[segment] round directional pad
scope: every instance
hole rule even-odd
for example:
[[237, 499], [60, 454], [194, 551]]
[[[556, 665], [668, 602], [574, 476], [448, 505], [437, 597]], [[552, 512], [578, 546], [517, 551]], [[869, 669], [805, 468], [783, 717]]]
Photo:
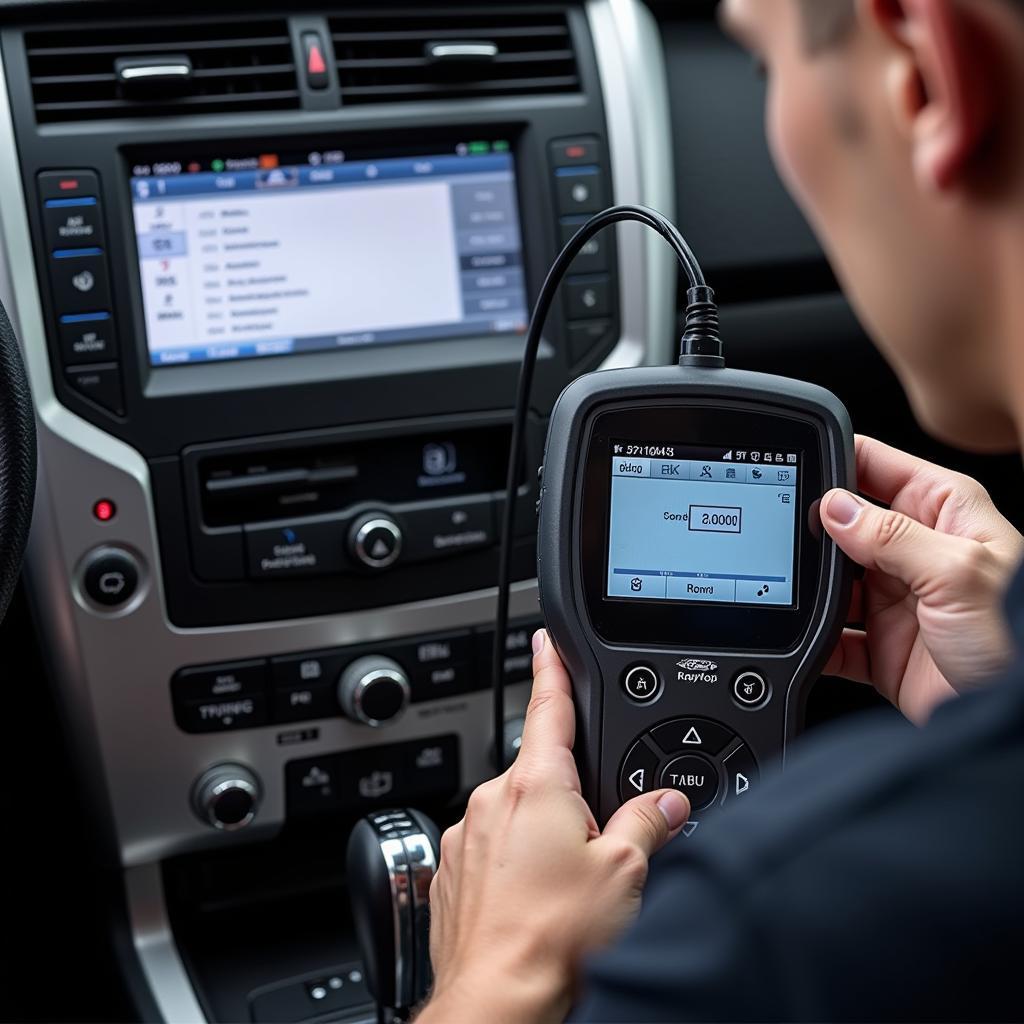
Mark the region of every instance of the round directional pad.
[[758, 767], [751, 751], [735, 732], [720, 722], [702, 718], [678, 718], [661, 723], [636, 739], [623, 760], [619, 778], [619, 794], [622, 801], [657, 788], [675, 788], [687, 795], [693, 811], [700, 811], [727, 800], [743, 797], [757, 786]]

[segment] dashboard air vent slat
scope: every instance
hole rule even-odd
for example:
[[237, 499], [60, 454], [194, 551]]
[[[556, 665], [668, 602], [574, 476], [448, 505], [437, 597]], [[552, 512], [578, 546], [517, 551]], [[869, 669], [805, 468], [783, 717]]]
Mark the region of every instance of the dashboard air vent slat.
[[[415, 11], [350, 11], [330, 18], [343, 104], [575, 92], [581, 88], [569, 26], [564, 11], [494, 9], [485, 13], [446, 11], [425, 14]], [[497, 54], [485, 60], [444, 62], [430, 57], [431, 45], [445, 41], [494, 44]]]
[[[46, 123], [113, 118], [166, 116], [189, 113], [288, 109], [298, 107], [300, 99], [288, 23], [283, 19], [236, 22], [169, 22], [147, 19], [143, 24], [31, 31], [25, 38], [37, 122]], [[169, 54], [184, 55], [191, 64], [190, 73], [180, 81], [132, 89], [118, 76], [116, 65], [120, 59], [158, 57]]]

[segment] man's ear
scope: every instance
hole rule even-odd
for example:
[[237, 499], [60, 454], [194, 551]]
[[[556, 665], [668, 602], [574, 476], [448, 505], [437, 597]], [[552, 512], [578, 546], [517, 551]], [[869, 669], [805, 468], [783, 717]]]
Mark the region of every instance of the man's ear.
[[993, 130], [1000, 89], [1002, 54], [984, 13], [967, 0], [859, 0], [859, 16], [884, 35], [890, 47], [886, 86], [892, 112], [912, 146], [915, 173], [923, 188], [946, 190], [957, 184]]

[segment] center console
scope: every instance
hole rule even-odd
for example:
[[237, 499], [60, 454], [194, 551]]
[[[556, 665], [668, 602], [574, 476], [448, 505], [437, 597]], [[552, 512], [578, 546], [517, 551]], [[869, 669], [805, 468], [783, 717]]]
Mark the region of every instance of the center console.
[[[121, 15], [97, 2], [11, 18], [1, 36], [0, 145], [19, 156], [0, 165], [0, 291], [24, 346], [39, 421], [40, 479], [27, 577], [72, 741], [111, 854], [124, 870], [130, 928], [147, 986], [165, 1019], [301, 1019], [311, 992], [359, 975], [350, 943], [319, 959], [282, 953], [281, 965], [223, 984], [199, 950], [209, 935], [189, 878], [267, 851], [293, 851], [380, 805], [427, 805], [443, 819], [491, 770], [489, 671], [500, 521], [516, 380], [531, 303], [556, 252], [588, 216], [615, 200], [671, 210], [672, 183], [661, 51], [653, 21], [641, 3], [590, 2], [409, 11], [388, 7], [335, 15], [263, 7], [249, 15]], [[549, 411], [561, 388], [585, 369], [666, 361], [673, 344], [674, 268], [658, 241], [628, 229], [596, 240], [576, 260], [542, 344], [520, 482], [507, 674], [510, 713], [521, 713], [528, 695], [530, 634], [540, 623], [534, 576], [536, 475]], [[446, 62], [443, 42], [494, 39], [492, 63]], [[233, 876], [228, 888], [244, 904], [246, 888]], [[292, 1011], [277, 991], [289, 976]]]

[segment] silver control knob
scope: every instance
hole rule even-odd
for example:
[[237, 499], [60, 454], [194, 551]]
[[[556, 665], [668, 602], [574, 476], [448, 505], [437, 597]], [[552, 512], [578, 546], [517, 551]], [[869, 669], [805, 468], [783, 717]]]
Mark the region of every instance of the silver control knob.
[[232, 831], [243, 828], [253, 820], [258, 810], [261, 793], [260, 781], [250, 770], [240, 765], [227, 763], [214, 766], [203, 773], [195, 783], [192, 798], [194, 810], [203, 822], [221, 830]]
[[353, 557], [368, 569], [383, 569], [389, 567], [397, 560], [401, 552], [403, 539], [401, 528], [391, 517], [383, 513], [369, 513], [358, 518], [352, 525], [349, 535], [349, 546]]
[[349, 665], [340, 676], [337, 689], [338, 700], [346, 717], [376, 727], [396, 720], [405, 710], [410, 698], [409, 682], [401, 666], [391, 659], [381, 656], [370, 655], [358, 659]]

